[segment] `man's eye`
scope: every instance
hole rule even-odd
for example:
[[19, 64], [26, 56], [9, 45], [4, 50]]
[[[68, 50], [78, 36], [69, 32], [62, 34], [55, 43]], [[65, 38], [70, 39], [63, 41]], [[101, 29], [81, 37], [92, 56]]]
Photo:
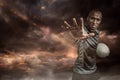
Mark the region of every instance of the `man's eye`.
[[98, 21], [100, 21], [100, 19], [95, 19]]
[[94, 20], [97, 18], [92, 17], [89, 19]]
[[92, 17], [89, 19], [94, 20], [101, 21], [99, 20], [101, 19]]
[[91, 17], [91, 19], [96, 19], [93, 17]]

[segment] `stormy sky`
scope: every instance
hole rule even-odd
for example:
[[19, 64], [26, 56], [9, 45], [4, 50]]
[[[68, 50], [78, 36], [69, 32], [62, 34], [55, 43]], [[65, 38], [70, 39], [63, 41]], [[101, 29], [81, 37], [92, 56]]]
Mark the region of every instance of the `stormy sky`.
[[[63, 21], [66, 20], [70, 23], [72, 23], [72, 20], [71, 20], [73, 17], [78, 18], [82, 16], [82, 17], [86, 18], [90, 10], [91, 11], [93, 9], [99, 9], [102, 11], [103, 15], [103, 20], [101, 26], [101, 30], [105, 32], [105, 33], [102, 38], [101, 41], [107, 43], [110, 48], [113, 55], [114, 53], [117, 58], [119, 54], [120, 46], [119, 40], [120, 42], [120, 36], [119, 38], [120, 30], [120, 25], [119, 20], [120, 22], [120, 15], [119, 17], [120, 11], [119, 9], [120, 5], [120, 1], [118, 0], [106, 0], [102, 1], [94, 0], [0, 0], [0, 22], [1, 26], [0, 33], [0, 47], [1, 51], [8, 50], [19, 50], [17, 51], [26, 50], [30, 49], [29, 50], [38, 48], [39, 49], [40, 47], [40, 50], [53, 51], [57, 51], [65, 49], [65, 46], [61, 45], [60, 41], [50, 40], [49, 34], [52, 32], [57, 34], [64, 31], [62, 27], [61, 29], [61, 25], [63, 25]], [[50, 31], [49, 30], [45, 30], [50, 27]]]
[[[71, 25], [72, 23], [72, 18], [74, 17], [78, 19], [81, 17], [86, 18], [89, 12], [90, 11], [94, 9], [98, 9], [102, 11], [103, 15], [103, 18], [102, 23], [100, 28], [102, 32], [102, 34], [100, 38], [101, 42], [102, 42], [106, 43], [109, 47], [111, 52], [110, 56], [107, 58], [110, 60], [114, 59], [119, 60], [120, 56], [119, 52], [120, 50], [120, 42], [119, 44], [120, 38], [120, 21], [120, 8], [119, 10], [120, 4], [120, 0], [0, 0], [0, 61], [2, 61], [2, 59], [4, 64], [3, 66], [5, 65], [5, 69], [4, 73], [0, 73], [0, 75], [8, 73], [8, 75], [14, 75], [17, 70], [21, 73], [30, 75], [25, 71], [34, 71], [30, 73], [34, 73], [35, 70], [35, 74], [41, 74], [47, 67], [47, 74], [52, 80], [53, 76], [53, 74], [51, 77], [51, 70], [66, 70], [71, 68], [76, 57], [73, 50], [73, 46], [65, 39], [69, 36], [63, 37], [64, 36], [65, 36], [64, 32], [65, 30], [60, 26], [63, 25], [64, 20], [67, 20]], [[5, 79], [3, 75], [3, 80], [4, 80], [10, 77], [5, 75]], [[19, 74], [15, 76], [22, 77]], [[30, 80], [25, 78], [21, 80]], [[2, 64], [1, 63], [3, 62], [0, 62], [0, 69]], [[14, 74], [9, 73], [11, 72], [12, 70]], [[4, 59], [6, 62], [4, 63]], [[49, 67], [50, 69], [49, 71], [48, 69]], [[11, 80], [13, 80], [12, 77]], [[6, 54], [9, 53], [11, 54]]]
[[[45, 35], [41, 33], [43, 32], [40, 32], [37, 34], [38, 33], [33, 30], [37, 30], [39, 31], [42, 26], [51, 28], [52, 31], [56, 33], [60, 33], [60, 32], [64, 31], [61, 27], [62, 24], [63, 26], [63, 21], [66, 20], [70, 22], [73, 22], [70, 20], [74, 17], [79, 19], [81, 16], [85, 18], [87, 17], [89, 11], [90, 11], [93, 9], [99, 9], [102, 11], [103, 15], [103, 20], [101, 26], [101, 30], [106, 31], [106, 35], [115, 35], [118, 37], [116, 38], [115, 39], [116, 43], [114, 48], [117, 49], [113, 51], [119, 50], [119, 48], [118, 46], [120, 45], [119, 41], [120, 27], [119, 28], [120, 24], [119, 22], [120, 20], [120, 15], [119, 17], [120, 11], [119, 9], [120, 5], [120, 1], [118, 0], [95, 0], [4, 0], [0, 0], [0, 22], [1, 26], [0, 33], [0, 45], [1, 49], [5, 48], [11, 41], [16, 42], [21, 40], [18, 39], [25, 39], [23, 38], [27, 36], [25, 35], [31, 34], [35, 37], [36, 36], [38, 36], [36, 40], [37, 42], [38, 38], [40, 38], [44, 36]], [[39, 45], [43, 43], [39, 41]], [[50, 44], [48, 43], [50, 42], [46, 43], [44, 44]]]

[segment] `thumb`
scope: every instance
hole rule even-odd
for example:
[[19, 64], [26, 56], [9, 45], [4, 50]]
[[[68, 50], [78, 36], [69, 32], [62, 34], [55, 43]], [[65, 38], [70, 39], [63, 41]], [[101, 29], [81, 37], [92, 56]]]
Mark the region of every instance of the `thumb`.
[[90, 38], [91, 37], [95, 35], [95, 33], [89, 33]]

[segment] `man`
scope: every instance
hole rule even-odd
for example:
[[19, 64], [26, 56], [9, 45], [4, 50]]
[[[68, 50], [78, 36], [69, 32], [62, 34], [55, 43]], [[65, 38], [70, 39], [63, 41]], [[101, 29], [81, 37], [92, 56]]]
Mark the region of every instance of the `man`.
[[[73, 18], [74, 26], [75, 24], [74, 28], [67, 23], [67, 21], [64, 21], [64, 23], [68, 26], [66, 27], [69, 31], [70, 29], [70, 34], [72, 37], [76, 42], [78, 49], [78, 56], [75, 62], [75, 64], [73, 68], [74, 73], [73, 76], [73, 80], [98, 80], [94, 78], [90, 76], [90, 78], [88, 74], [91, 74], [95, 72], [97, 68], [96, 65], [96, 49], [98, 42], [99, 35], [99, 31], [97, 29], [99, 26], [101, 22], [102, 18], [102, 13], [98, 10], [92, 10], [89, 14], [86, 20], [86, 23], [84, 24], [83, 18], [80, 18], [81, 23], [79, 26], [75, 18]], [[91, 78], [93, 79], [90, 79]]]

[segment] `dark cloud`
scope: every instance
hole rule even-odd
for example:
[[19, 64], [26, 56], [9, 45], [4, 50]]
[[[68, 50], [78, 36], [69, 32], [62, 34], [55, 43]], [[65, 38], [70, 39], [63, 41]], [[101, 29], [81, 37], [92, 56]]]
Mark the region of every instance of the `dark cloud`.
[[[63, 25], [63, 21], [66, 20], [70, 23], [72, 22], [71, 18], [76, 17], [78, 20], [82, 15], [85, 19], [91, 9], [96, 9], [96, 8], [101, 10], [103, 14], [103, 19], [102, 23], [101, 28], [102, 31], [106, 31], [106, 37], [102, 37], [105, 39], [100, 40], [106, 43], [110, 47], [111, 53], [109, 57], [107, 59], [111, 60], [115, 58], [118, 62], [120, 57], [119, 51], [120, 53], [120, 42], [119, 44], [120, 39], [119, 34], [120, 36], [120, 14], [120, 8], [119, 10], [120, 4], [120, 0], [0, 0], [0, 55], [2, 50], [8, 51], [16, 51], [20, 52], [33, 50], [44, 51], [48, 52], [48, 54], [39, 58], [44, 60], [42, 62], [46, 61], [48, 63], [43, 63], [44, 67], [43, 71], [42, 71], [38, 70], [37, 76], [46, 74], [47, 74], [49, 78], [53, 79], [54, 78], [50, 71], [43, 73], [46, 68], [51, 67], [52, 70], [54, 66], [55, 67], [62, 69], [67, 69], [71, 67], [73, 61], [69, 61], [72, 59], [66, 59], [65, 55], [61, 54], [69, 48], [64, 45], [59, 41], [54, 40], [49, 32], [46, 35], [46, 31], [45, 31], [40, 28], [50, 28], [52, 33], [56, 33], [57, 34], [61, 32], [63, 32], [63, 30], [60, 25]], [[13, 70], [8, 71], [4, 70], [3, 70], [0, 76], [1, 77], [2, 77], [2, 80], [10, 78], [14, 80], [16, 80], [14, 76], [18, 77], [19, 78], [23, 77], [23, 80], [28, 80], [32, 77], [27, 77], [26, 73], [23, 71], [18, 71], [16, 70], [14, 71]], [[25, 74], [25, 75], [26, 76], [21, 76], [15, 73], [18, 72], [24, 75]], [[109, 36], [113, 36], [112, 35], [118, 36], [115, 38], [109, 38]], [[61, 61], [59, 62], [51, 62], [52, 60], [55, 61]], [[51, 56], [50, 57], [51, 54], [56, 54]], [[8, 75], [11, 75], [13, 75], [11, 77]], [[30, 61], [29, 64], [32, 64]], [[11, 71], [14, 73], [12, 74], [11, 73]], [[115, 43], [112, 42], [116, 41], [115, 42]], [[55, 53], [57, 52], [58, 54]], [[40, 74], [39, 71], [41, 72]]]
[[[100, 9], [103, 13], [103, 22], [101, 26], [101, 30], [105, 30], [110, 34], [114, 34], [119, 35], [120, 29], [120, 25], [119, 20], [120, 22], [120, 15], [119, 17], [120, 11], [119, 9], [120, 5], [119, 0], [106, 0], [102, 1], [94, 0], [56, 0], [9, 0], [3, 1], [5, 0], [0, 0], [0, 22], [1, 26], [0, 33], [1, 40], [0, 41], [1, 47], [5, 47], [3, 46], [6, 45], [8, 41], [13, 39], [11, 38], [15, 38], [17, 39], [26, 36], [27, 33], [29, 33], [29, 30], [34, 27], [34, 28], [38, 29], [42, 25], [50, 27], [52, 30], [58, 33], [62, 31], [63, 29], [59, 26], [63, 25], [63, 21], [66, 20], [70, 22], [72, 22], [72, 20], [70, 20], [74, 17], [78, 18], [82, 15], [85, 19], [90, 10], [95, 9]], [[119, 39], [116, 41], [119, 42]]]
[[[59, 27], [62, 25], [63, 25], [63, 20], [66, 20], [72, 23], [71, 18], [76, 17], [78, 17], [77, 18], [81, 16], [86, 17], [88, 13], [90, 10], [98, 8], [99, 9], [103, 12], [103, 22], [101, 28], [103, 30], [107, 30], [109, 33], [110, 34], [116, 33], [117, 35], [120, 31], [120, 26], [119, 28], [120, 22], [119, 24], [120, 18], [119, 14], [120, 12], [119, 7], [120, 5], [119, 0], [106, 0], [102, 1], [94, 0], [57, 0], [9, 0], [3, 1], [5, 0], [0, 0], [1, 4], [0, 5], [0, 20], [1, 28], [0, 32], [1, 38], [1, 44], [4, 44], [7, 39], [8, 41], [9, 37], [9, 36], [16, 37], [22, 36], [26, 35], [24, 33], [28, 32], [28, 29], [32, 26], [36, 27], [37, 26], [33, 24], [35, 24], [39, 25], [39, 28], [41, 25], [45, 25], [51, 27], [54, 31], [58, 32], [63, 30]], [[25, 16], [25, 20], [24, 18]]]

